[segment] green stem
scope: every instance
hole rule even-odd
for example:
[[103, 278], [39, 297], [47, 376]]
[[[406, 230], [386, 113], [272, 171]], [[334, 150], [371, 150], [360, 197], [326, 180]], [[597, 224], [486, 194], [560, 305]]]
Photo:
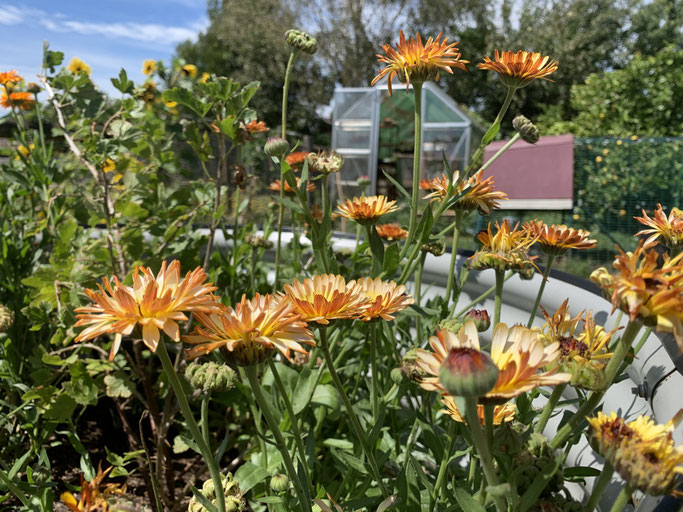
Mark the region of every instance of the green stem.
[[[469, 427], [474, 445], [481, 461], [486, 480], [489, 486], [495, 486], [499, 485], [498, 479], [488, 445], [484, 436], [477, 411], [477, 398], [465, 397], [465, 410], [467, 423]], [[506, 512], [507, 508], [504, 499], [494, 495], [493, 498], [497, 512]]]
[[201, 428], [204, 440], [209, 448], [211, 447], [210, 441], [209, 426], [208, 415], [209, 417], [209, 407], [210, 393], [206, 393], [202, 396], [201, 405]]
[[[424, 265], [427, 253], [426, 252], [422, 252], [418, 265], [417, 270], [415, 275], [414, 286], [414, 292], [415, 304], [420, 307], [421, 301], [421, 284]], [[417, 341], [422, 340], [422, 334], [421, 317], [419, 314], [416, 318], [416, 325]]]
[[250, 287], [251, 295], [254, 296], [256, 292], [256, 282], [255, 275], [256, 259], [257, 249], [253, 246], [251, 251], [250, 272]]
[[[496, 289], [496, 284], [488, 289], [479, 296], [474, 299], [466, 306], [457, 313], [453, 318], [458, 318], [468, 311], [473, 307], [481, 302], [494, 292]], [[505, 277], [504, 282], [511, 278], [515, 274], [509, 271]]]
[[[489, 130], [495, 126], [500, 124], [504, 116], [507, 111], [516, 91], [515, 88], [508, 87], [507, 93], [505, 99], [497, 116]], [[485, 148], [489, 143], [483, 140], [475, 152], [464, 174], [465, 179], [469, 177], [482, 156]]]
[[232, 261], [233, 267], [236, 263], [236, 255], [238, 244], [238, 225], [239, 217], [240, 195], [240, 189], [237, 185], [235, 192], [234, 222], [233, 231]]
[[328, 182], [329, 178], [327, 173], [324, 173], [322, 177], [321, 203], [321, 207], [325, 220], [330, 215], [329, 211], [329, 187]]
[[493, 433], [494, 421], [493, 423], [494, 415], [494, 411], [495, 405], [491, 404], [486, 404], [483, 406], [484, 410], [484, 419], [486, 436], [487, 442], [489, 447], [493, 447]]
[[369, 327], [370, 333], [371, 369], [371, 400], [373, 415], [373, 423], [377, 423], [379, 415], [379, 399], [378, 382], [379, 376], [377, 370], [377, 358], [376, 347], [377, 343], [376, 322], [371, 320]]
[[38, 123], [39, 129], [39, 133], [44, 160], [46, 163], [47, 157], [47, 152], [43, 125], [40, 104], [38, 100], [38, 95], [34, 93], [35, 105], [36, 112]]
[[611, 481], [614, 471], [613, 467], [606, 459], [605, 461], [603, 469], [594, 485], [590, 498], [585, 507], [586, 512], [591, 512], [595, 509], [605, 490]]
[[628, 503], [631, 498], [632, 491], [629, 485], [627, 483], [617, 497], [610, 510], [610, 512], [621, 512]]
[[456, 209], [453, 234], [451, 258], [447, 282], [446, 295], [445, 293], [446, 305], [450, 303], [454, 281], [457, 277], [455, 271], [457, 259], [457, 250], [460, 227], [462, 216], [462, 211]]
[[564, 391], [568, 384], [564, 383], [555, 386], [544, 408], [534, 431], [537, 433], [542, 434], [545, 427], [549, 419]]
[[502, 298], [503, 286], [505, 279], [504, 271], [495, 269], [495, 298], [494, 309], [493, 326], [495, 327], [500, 321], [501, 308], [502, 302]]
[[303, 437], [299, 428], [297, 418], [294, 412], [293, 407], [289, 398], [285, 387], [272, 357], [268, 362], [276, 384], [285, 405], [285, 407], [290, 417], [291, 423], [296, 445], [302, 465], [304, 468], [305, 474], [308, 481], [310, 484], [310, 476], [303, 443]]
[[467, 482], [467, 490], [473, 495], [475, 491], [474, 487], [476, 471], [476, 458], [473, 451], [470, 453], [470, 457], [468, 473]]
[[446, 474], [451, 452], [452, 452], [455, 442], [455, 428], [456, 426], [455, 421], [451, 421], [448, 432], [449, 438], [449, 442], [446, 451], [443, 452], [443, 455], [437, 476], [436, 482], [430, 498], [430, 512], [433, 512], [437, 502], [442, 493], [442, 487], [444, 487], [444, 481]]
[[413, 240], [416, 235], [415, 231], [417, 224], [418, 201], [420, 192], [419, 186], [422, 142], [421, 140], [422, 110], [422, 83], [418, 82], [412, 84], [414, 95], [414, 117], [415, 121], [414, 125], [415, 133], [414, 139], [412, 189], [410, 210], [409, 233], [401, 255], [404, 256], [408, 246]]
[[288, 96], [290, 81], [291, 71], [298, 55], [298, 50], [295, 50], [290, 53], [290, 55], [286, 69], [283, 90], [281, 128], [281, 137], [286, 140], [287, 109], [288, 101]]
[[[641, 327], [638, 322], [633, 321], [628, 324], [624, 333], [618, 342], [608, 363], [605, 369], [606, 383], [605, 390], [611, 385], [617, 374], [623, 361], [628, 353], [634, 339]], [[594, 391], [562, 428], [557, 433], [548, 446], [553, 450], [557, 449], [562, 445], [588, 414], [592, 412], [599, 403], [604, 395], [605, 391]]]
[[319, 329], [320, 335], [320, 347], [324, 357], [328, 370], [345, 406], [354, 431], [368, 460], [374, 479], [378, 484], [384, 497], [388, 498], [390, 494], [383, 481], [373, 452], [364, 433], [360, 423], [352, 405], [345, 391], [342, 383], [336, 371], [334, 363], [330, 353], [327, 338], [327, 332], [325, 326]]
[[25, 507], [30, 510], [31, 508], [31, 503], [27, 497], [15, 483], [9, 477], [1, 468], [0, 470], [0, 480], [17, 499], [20, 500]]
[[294, 485], [302, 510], [311, 511], [311, 506], [295, 468], [290, 454], [277, 422], [271, 410], [258, 379], [256, 366], [252, 365], [245, 368], [245, 372], [249, 381], [251, 389], [258, 404], [274, 437], [289, 476]]
[[163, 338], [158, 343], [156, 352], [162, 364], [163, 369], [179, 404], [180, 408], [193, 439], [197, 445], [204, 458], [207, 465], [216, 490], [217, 506], [219, 512], [225, 512], [225, 500], [222, 483], [220, 469], [194, 418], [186, 396], [177, 374], [170, 359]]
[[555, 255], [548, 253], [546, 265], [544, 269], [542, 281], [539, 288], [534, 305], [531, 312], [527, 325], [527, 328], [531, 328], [537, 312], [550, 272], [552, 265], [554, 261]]
[[489, 166], [493, 163], [506, 151], [518, 140], [522, 137], [518, 131], [507, 143], [488, 160], [481, 166], [479, 170], [482, 171], [486, 170]]

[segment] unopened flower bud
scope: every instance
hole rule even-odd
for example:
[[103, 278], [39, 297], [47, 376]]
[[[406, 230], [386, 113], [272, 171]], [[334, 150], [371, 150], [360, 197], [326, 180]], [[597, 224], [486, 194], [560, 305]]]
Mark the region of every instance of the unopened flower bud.
[[259, 248], [270, 249], [273, 247], [273, 242], [262, 236], [255, 234], [253, 234], [248, 236], [246, 240], [247, 244], [255, 248]]
[[488, 354], [473, 348], [453, 348], [442, 363], [439, 375], [439, 381], [446, 391], [453, 396], [470, 397], [479, 397], [484, 395], [494, 387], [498, 379], [499, 369]]
[[271, 478], [270, 485], [271, 489], [275, 492], [278, 493], [287, 491], [290, 487], [290, 482], [287, 476], [282, 474], [277, 474]]
[[273, 157], [281, 158], [289, 149], [289, 144], [286, 140], [281, 137], [268, 137], [266, 144], [264, 146], [264, 150], [267, 155]]
[[0, 333], [7, 332], [11, 326], [13, 322], [13, 313], [4, 305], [0, 304]]
[[420, 249], [424, 252], [429, 253], [437, 257], [443, 255], [445, 251], [445, 244], [442, 242], [431, 242], [422, 245]]
[[523, 280], [528, 280], [526, 281], [533, 279], [534, 273], [535, 275], [535, 270], [533, 266], [529, 265], [528, 266], [524, 266], [521, 268], [515, 271], [519, 276], [519, 278]]
[[539, 132], [537, 128], [529, 119], [522, 115], [519, 115], [513, 119], [512, 123], [515, 130], [519, 133], [521, 138], [527, 143], [534, 144], [538, 142], [539, 138]]
[[366, 175], [361, 175], [357, 180], [357, 185], [360, 187], [366, 187], [371, 184], [371, 179]]
[[32, 82], [29, 82], [26, 87], [26, 91], [30, 93], [35, 94], [39, 93], [41, 91], [41, 87], [36, 83]]
[[460, 319], [446, 319], [439, 322], [437, 330], [447, 330], [453, 333], [458, 333], [464, 324], [464, 321]]
[[418, 356], [415, 347], [406, 352], [402, 359], [402, 363], [400, 369], [408, 379], [414, 382], [421, 382], [421, 380], [428, 376], [426, 372], [417, 365]]
[[247, 177], [247, 173], [245, 167], [236, 164], [233, 168], [233, 184], [237, 186], [242, 190], [246, 189]]
[[216, 392], [227, 391], [233, 387], [236, 379], [236, 373], [230, 367], [211, 362], [201, 364], [193, 363], [189, 364], [185, 371], [185, 375], [189, 381], [193, 388], [206, 392]]
[[309, 153], [307, 157], [309, 168], [314, 171], [326, 174], [335, 173], [339, 172], [342, 168], [344, 160], [342, 156], [335, 152], [327, 153], [323, 151], [318, 153]]
[[399, 385], [403, 382], [406, 377], [403, 372], [402, 368], [393, 368], [390, 373], [390, 377], [392, 381], [394, 384]]
[[310, 35], [306, 32], [294, 29], [290, 29], [285, 34], [285, 39], [288, 45], [294, 49], [297, 49], [305, 52], [311, 55], [315, 53], [317, 49], [317, 41]]
[[483, 310], [471, 309], [465, 315], [465, 320], [473, 320], [478, 332], [484, 332], [488, 330], [490, 326], [491, 322], [488, 312], [484, 308]]
[[[245, 502], [241, 491], [237, 482], [231, 473], [227, 473], [227, 475], [220, 474], [225, 502], [225, 508], [226, 512], [239, 512], [245, 509]], [[202, 486], [201, 493], [212, 505], [217, 505], [215, 486], [212, 479], [208, 479]], [[188, 512], [207, 512], [207, 509], [193, 496], [190, 501], [188, 507]]]

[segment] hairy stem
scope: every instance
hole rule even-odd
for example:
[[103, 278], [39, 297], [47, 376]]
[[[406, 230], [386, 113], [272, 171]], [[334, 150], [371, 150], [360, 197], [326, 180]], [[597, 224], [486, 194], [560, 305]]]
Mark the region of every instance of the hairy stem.
[[541, 299], [546, 285], [555, 256], [551, 254], [548, 254], [547, 259], [546, 266], [543, 273], [542, 281], [539, 288], [534, 305], [533, 307], [527, 324], [527, 328], [531, 328], [536, 315], [537, 310], [540, 304]]

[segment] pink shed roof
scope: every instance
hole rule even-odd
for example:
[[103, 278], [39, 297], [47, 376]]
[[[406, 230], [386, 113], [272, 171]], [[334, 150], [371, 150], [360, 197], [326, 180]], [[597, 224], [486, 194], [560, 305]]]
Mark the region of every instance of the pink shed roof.
[[[493, 176], [496, 188], [506, 193], [510, 199], [501, 203], [501, 209], [571, 209], [573, 196], [573, 135], [560, 135], [542, 137], [534, 146], [521, 140], [516, 142], [484, 172], [484, 177]], [[492, 142], [484, 151], [484, 162], [491, 158], [508, 140]]]

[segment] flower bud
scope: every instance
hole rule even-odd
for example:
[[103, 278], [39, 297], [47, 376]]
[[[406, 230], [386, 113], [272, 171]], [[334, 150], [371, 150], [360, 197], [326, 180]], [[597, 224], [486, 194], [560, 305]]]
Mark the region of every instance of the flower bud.
[[290, 487], [290, 482], [287, 476], [282, 474], [277, 474], [271, 478], [270, 485], [271, 490], [277, 493], [283, 492], [287, 491]]
[[317, 41], [306, 32], [294, 29], [290, 29], [285, 34], [285, 39], [288, 45], [294, 49], [297, 49], [305, 52], [311, 55], [315, 53], [317, 49]]
[[491, 322], [488, 312], [484, 308], [483, 310], [471, 309], [465, 315], [465, 320], [473, 320], [478, 332], [484, 332], [488, 330], [490, 326]]
[[414, 382], [420, 382], [424, 378], [428, 376], [426, 372], [417, 365], [418, 356], [415, 347], [406, 352], [402, 359], [402, 363], [400, 369], [405, 376], [405, 377]]
[[273, 242], [262, 236], [254, 234], [248, 236], [246, 240], [247, 244], [255, 248], [259, 248], [270, 249], [273, 247]]
[[339, 172], [342, 168], [344, 160], [342, 156], [333, 151], [329, 154], [325, 152], [313, 153], [309, 153], [307, 157], [309, 168], [314, 171], [326, 174]]
[[36, 83], [32, 82], [29, 82], [26, 87], [26, 91], [30, 93], [35, 94], [39, 93], [41, 91], [41, 87]]
[[431, 242], [422, 245], [420, 249], [424, 252], [429, 253], [437, 257], [443, 255], [445, 251], [445, 244], [442, 242]]
[[525, 116], [519, 115], [513, 119], [512, 123], [515, 130], [519, 133], [521, 138], [526, 142], [530, 144], [534, 144], [538, 142], [539, 138], [539, 132], [536, 126], [527, 118]]
[[289, 149], [289, 144], [286, 140], [281, 137], [268, 137], [266, 144], [264, 146], [264, 150], [267, 155], [273, 157], [281, 158]]
[[394, 384], [399, 385], [404, 381], [405, 377], [402, 368], [398, 367], [400, 368], [393, 368], [390, 373], [390, 377], [391, 379]]
[[494, 387], [498, 379], [499, 369], [487, 353], [471, 348], [452, 348], [442, 363], [439, 374], [439, 381], [446, 391], [453, 396], [470, 397], [479, 397], [484, 395]]
[[371, 184], [371, 179], [366, 175], [361, 175], [357, 180], [357, 185], [360, 187], [366, 187]]
[[230, 367], [211, 362], [201, 364], [193, 363], [188, 365], [185, 371], [185, 375], [189, 381], [192, 387], [206, 393], [226, 391], [233, 387], [236, 379], [236, 373]]
[[0, 303], [0, 333], [7, 332], [11, 326], [13, 322], [13, 313], [7, 307]]
[[447, 330], [453, 333], [458, 333], [464, 324], [464, 321], [460, 319], [446, 319], [439, 322], [437, 330]]

